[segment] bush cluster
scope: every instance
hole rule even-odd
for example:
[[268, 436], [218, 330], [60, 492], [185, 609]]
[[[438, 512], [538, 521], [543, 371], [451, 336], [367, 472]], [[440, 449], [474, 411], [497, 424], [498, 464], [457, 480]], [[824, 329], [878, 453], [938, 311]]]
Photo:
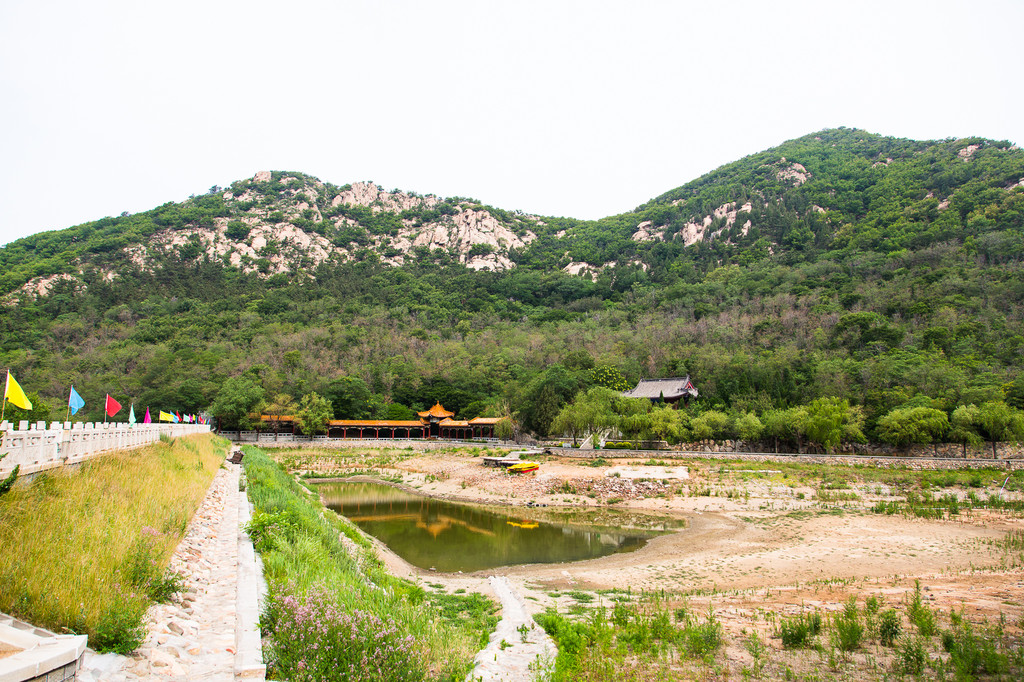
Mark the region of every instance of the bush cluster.
[[396, 682], [417, 682], [424, 679], [424, 666], [420, 660], [412, 636], [401, 632], [398, 627], [369, 612], [358, 609], [347, 611], [339, 605], [329, 591], [322, 587], [315, 587], [302, 594], [291, 586], [274, 594], [265, 612], [265, 626], [269, 633], [269, 658], [278, 677], [296, 682], [328, 682], [334, 680], [349, 682], [389, 680]]

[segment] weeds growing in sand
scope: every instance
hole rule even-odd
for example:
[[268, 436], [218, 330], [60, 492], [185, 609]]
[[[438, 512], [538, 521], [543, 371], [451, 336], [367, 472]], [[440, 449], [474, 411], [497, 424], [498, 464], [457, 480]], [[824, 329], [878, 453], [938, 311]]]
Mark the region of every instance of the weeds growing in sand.
[[821, 614], [815, 612], [803, 613], [794, 617], [782, 619], [778, 626], [778, 634], [785, 649], [809, 648], [813, 642], [813, 638], [821, 632], [822, 624]]
[[704, 666], [714, 666], [716, 655], [723, 643], [722, 627], [711, 610], [701, 619], [684, 608], [672, 610], [662, 596], [657, 594], [643, 594], [637, 602], [616, 602], [610, 611], [601, 606], [582, 611], [574, 617], [551, 608], [534, 618], [558, 644], [559, 650], [554, 669], [553, 682], [586, 679], [648, 679], [651, 674], [657, 677], [668, 674], [669, 664], [677, 656], [700, 661]]

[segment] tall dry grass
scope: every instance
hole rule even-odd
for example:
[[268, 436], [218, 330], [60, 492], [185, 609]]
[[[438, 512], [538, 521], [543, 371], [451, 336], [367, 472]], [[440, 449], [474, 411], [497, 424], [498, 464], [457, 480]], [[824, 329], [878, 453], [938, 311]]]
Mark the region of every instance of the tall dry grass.
[[0, 610], [49, 629], [89, 634], [92, 645], [99, 629], [114, 627], [120, 620], [137, 626], [151, 599], [132, 582], [133, 561], [156, 562], [154, 569], [162, 573], [226, 454], [227, 442], [210, 434], [163, 441], [142, 449], [112, 453], [75, 467], [42, 474], [30, 481], [22, 481], [0, 500]]

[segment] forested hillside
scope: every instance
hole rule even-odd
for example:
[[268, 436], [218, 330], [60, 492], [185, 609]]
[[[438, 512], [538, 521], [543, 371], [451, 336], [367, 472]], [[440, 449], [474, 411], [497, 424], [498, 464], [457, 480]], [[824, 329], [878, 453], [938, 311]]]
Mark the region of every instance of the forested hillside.
[[[196, 412], [249, 390], [281, 404], [314, 391], [329, 398], [339, 417], [401, 416], [439, 401], [462, 417], [511, 411], [526, 429], [544, 435], [561, 409], [589, 387], [631, 385], [642, 377], [691, 375], [701, 393], [687, 419], [715, 410], [731, 419], [713, 434], [738, 433], [737, 419], [749, 414], [763, 417], [832, 397], [859, 409], [867, 438], [881, 437], [879, 419], [897, 409], [929, 408], [952, 416], [959, 406], [1000, 403], [1024, 408], [1024, 274], [1024, 153], [1008, 142], [974, 139], [917, 142], [839, 128], [815, 133], [731, 163], [624, 214], [588, 221], [507, 212], [470, 199], [411, 195], [366, 184], [335, 186], [298, 173], [265, 173], [175, 204], [21, 239], [0, 249], [0, 365], [11, 367], [21, 384], [61, 417], [70, 383], [88, 400], [79, 417], [102, 418], [99, 396], [108, 393], [140, 404]], [[677, 425], [676, 437], [697, 435], [689, 422]]]

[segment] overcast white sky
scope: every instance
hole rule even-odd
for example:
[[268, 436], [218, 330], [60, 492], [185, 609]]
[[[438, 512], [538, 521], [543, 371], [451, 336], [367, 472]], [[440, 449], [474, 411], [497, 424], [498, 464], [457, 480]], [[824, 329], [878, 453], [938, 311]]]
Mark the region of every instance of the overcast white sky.
[[128, 211], [141, 211], [267, 170], [300, 170], [338, 185], [363, 180], [421, 193], [470, 196], [504, 209], [591, 219], [623, 212], [728, 162], [823, 128], [845, 125], [891, 136], [932, 139], [975, 135], [1024, 143], [1024, 1], [1009, 0], [845, 2], [811, 1], [486, 1], [151, 0], [0, 0], [0, 242]]

